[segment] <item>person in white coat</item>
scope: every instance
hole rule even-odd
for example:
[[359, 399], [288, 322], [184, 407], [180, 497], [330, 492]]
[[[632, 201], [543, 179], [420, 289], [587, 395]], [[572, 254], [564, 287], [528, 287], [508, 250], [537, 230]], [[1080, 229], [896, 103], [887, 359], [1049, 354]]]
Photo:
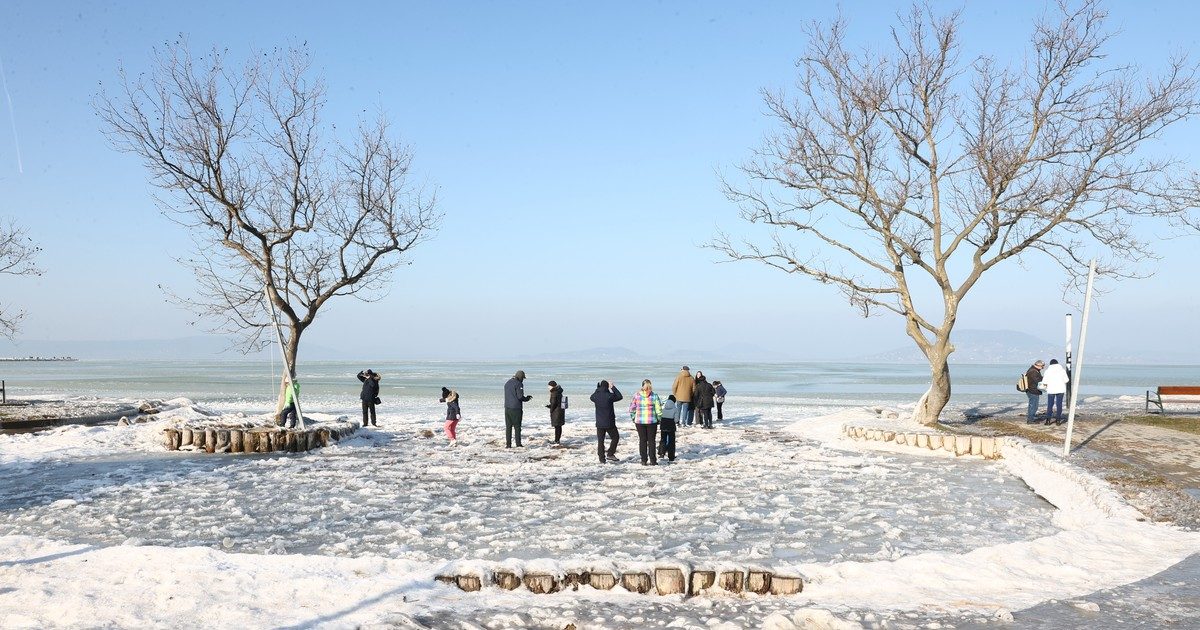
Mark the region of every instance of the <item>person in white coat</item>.
[[1066, 369], [1053, 358], [1043, 374], [1041, 388], [1047, 392], [1047, 405], [1046, 424], [1056, 423], [1060, 424], [1063, 422], [1062, 411], [1063, 401], [1070, 379]]

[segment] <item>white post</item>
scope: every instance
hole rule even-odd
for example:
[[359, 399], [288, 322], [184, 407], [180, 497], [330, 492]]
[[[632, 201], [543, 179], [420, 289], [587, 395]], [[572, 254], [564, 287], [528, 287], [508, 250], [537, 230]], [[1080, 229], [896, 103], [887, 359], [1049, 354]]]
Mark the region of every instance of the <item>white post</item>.
[[288, 387], [292, 389], [293, 403], [297, 417], [298, 422], [298, 426], [302, 431], [306, 428], [299, 401], [299, 394], [294, 381], [294, 372], [287, 356], [279, 323], [274, 305], [271, 300], [268, 288], [264, 285], [264, 297], [271, 316], [272, 322], [275, 329], [283, 363], [288, 377]]
[[1070, 378], [1073, 367], [1072, 358], [1073, 315], [1070, 312], [1065, 315], [1065, 368]]
[[1081, 376], [1089, 317], [1092, 298], [1096, 263], [1094, 258], [1089, 265], [1089, 274], [1085, 297], [1083, 316], [1081, 324], [1079, 353], [1074, 371], [1071, 377], [1071, 398], [1068, 415], [1068, 421], [1063, 453], [1065, 458], [1070, 455], [1073, 426], [1078, 399], [1079, 387]]

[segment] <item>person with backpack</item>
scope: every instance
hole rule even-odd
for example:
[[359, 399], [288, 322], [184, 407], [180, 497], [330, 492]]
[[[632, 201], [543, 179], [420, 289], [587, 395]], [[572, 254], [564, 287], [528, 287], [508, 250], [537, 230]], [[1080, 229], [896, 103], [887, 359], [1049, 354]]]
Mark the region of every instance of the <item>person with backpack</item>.
[[1041, 391], [1038, 387], [1042, 381], [1042, 375], [1041, 371], [1045, 364], [1041, 359], [1034, 362], [1018, 382], [1018, 389], [1027, 393], [1028, 402], [1027, 415], [1026, 419], [1027, 423], [1033, 423], [1039, 406]]
[[714, 401], [716, 405], [717, 415], [717, 421], [723, 421], [723, 412], [722, 408], [727, 392], [721, 381], [718, 380], [713, 382], [715, 393]]
[[706, 429], [713, 429], [713, 423], [712, 410], [715, 404], [715, 390], [712, 384], [710, 384], [702, 373], [698, 371], [695, 383], [695, 392], [693, 400], [697, 415], [696, 422]]
[[642, 382], [642, 388], [634, 395], [629, 408], [629, 412], [638, 434], [639, 442], [639, 453], [642, 466], [657, 465], [656, 433], [662, 414], [662, 406], [661, 399], [653, 390], [651, 381], [647, 379]]
[[447, 407], [446, 418], [444, 426], [444, 431], [449, 441], [449, 446], [453, 447], [457, 447], [456, 428], [461, 418], [461, 411], [458, 393], [443, 386], [441, 390], [442, 395], [438, 402], [446, 403]]
[[550, 418], [554, 433], [554, 437], [553, 444], [560, 445], [563, 426], [565, 425], [565, 412], [567, 408], [567, 399], [563, 394], [563, 388], [556, 383], [556, 381], [550, 380], [548, 384], [550, 395], [550, 399], [547, 407], [550, 411]]
[[279, 416], [282, 426], [288, 429], [292, 429], [297, 426], [296, 401], [300, 387], [298, 381], [293, 381], [285, 372], [285, 388], [286, 386], [284, 407], [281, 411]]
[[[600, 463], [615, 463], [619, 461], [616, 456], [616, 451], [619, 440], [619, 432], [616, 425], [614, 403], [622, 399], [622, 395], [614, 384], [607, 380], [603, 380], [597, 384], [597, 390], [591, 395], [590, 399], [595, 405], [597, 444], [597, 450]], [[609, 437], [609, 448], [605, 450], [605, 436]]]
[[1070, 378], [1065, 368], [1056, 359], [1052, 359], [1042, 375], [1042, 381], [1047, 397], [1046, 426], [1055, 423], [1060, 424], [1064, 421], [1062, 417], [1062, 410], [1064, 398]]
[[378, 396], [380, 387], [379, 382], [382, 376], [369, 369], [359, 372], [357, 378], [363, 383], [360, 395], [363, 416], [362, 427], [368, 427], [368, 418], [371, 426], [378, 426], [376, 418], [376, 405], [380, 403]]

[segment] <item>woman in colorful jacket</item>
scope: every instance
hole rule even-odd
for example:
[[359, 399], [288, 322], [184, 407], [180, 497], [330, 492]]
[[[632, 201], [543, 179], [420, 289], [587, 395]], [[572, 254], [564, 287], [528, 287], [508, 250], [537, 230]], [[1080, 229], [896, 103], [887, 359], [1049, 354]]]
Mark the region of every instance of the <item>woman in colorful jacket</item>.
[[441, 391], [442, 395], [438, 402], [446, 403], [447, 407], [446, 417], [444, 427], [444, 431], [449, 441], [449, 446], [453, 447], [457, 447], [456, 430], [457, 426], [461, 418], [461, 410], [458, 393], [446, 387], [442, 387]]
[[642, 382], [642, 387], [633, 397], [629, 409], [631, 418], [635, 424], [639, 440], [639, 453], [642, 465], [657, 465], [656, 433], [658, 424], [662, 415], [662, 402], [658, 395], [653, 392], [651, 381], [647, 379]]

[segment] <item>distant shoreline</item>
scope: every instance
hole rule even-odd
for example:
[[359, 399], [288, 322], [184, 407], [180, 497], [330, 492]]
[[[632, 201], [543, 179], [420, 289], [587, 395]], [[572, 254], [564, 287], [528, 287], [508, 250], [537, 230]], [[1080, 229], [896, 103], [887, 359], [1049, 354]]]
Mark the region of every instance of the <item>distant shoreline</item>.
[[76, 362], [78, 359], [71, 357], [0, 357], [0, 362]]

